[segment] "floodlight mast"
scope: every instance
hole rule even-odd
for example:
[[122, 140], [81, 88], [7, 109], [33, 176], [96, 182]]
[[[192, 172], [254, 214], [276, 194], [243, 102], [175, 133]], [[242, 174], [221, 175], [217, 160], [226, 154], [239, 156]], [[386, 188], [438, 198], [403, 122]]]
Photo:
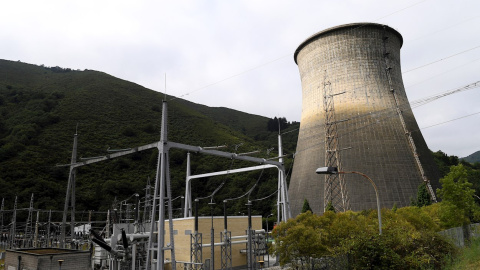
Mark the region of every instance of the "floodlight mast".
[[365, 174], [358, 172], [354, 171], [346, 172], [341, 171], [339, 172], [337, 167], [321, 167], [316, 169], [316, 173], [319, 174], [327, 174], [325, 175], [334, 174], [357, 174], [362, 176], [368, 180], [372, 185], [374, 188], [376, 196], [377, 204], [378, 217], [379, 229], [379, 235], [382, 235], [382, 231], [381, 210], [380, 203], [377, 186], [376, 185], [370, 177], [369, 177]]

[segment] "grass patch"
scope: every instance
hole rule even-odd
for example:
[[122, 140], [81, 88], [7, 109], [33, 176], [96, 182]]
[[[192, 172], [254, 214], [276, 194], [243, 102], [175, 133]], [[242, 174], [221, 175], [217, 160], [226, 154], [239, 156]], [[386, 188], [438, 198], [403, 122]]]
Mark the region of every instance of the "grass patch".
[[458, 256], [444, 269], [447, 270], [461, 270], [480, 269], [480, 237], [479, 237], [472, 240], [470, 246], [465, 248], [462, 248], [459, 252]]

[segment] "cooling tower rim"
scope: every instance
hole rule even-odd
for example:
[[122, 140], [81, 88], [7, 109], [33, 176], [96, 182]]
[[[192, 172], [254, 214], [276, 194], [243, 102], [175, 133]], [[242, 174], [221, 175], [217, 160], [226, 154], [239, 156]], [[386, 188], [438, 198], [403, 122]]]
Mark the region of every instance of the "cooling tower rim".
[[365, 22], [361, 22], [363, 23], [353, 23], [336, 26], [323, 30], [314, 34], [309, 37], [299, 45], [295, 51], [294, 56], [294, 60], [297, 65], [298, 65], [297, 60], [297, 56], [300, 51], [308, 44], [312, 41], [325, 34], [331, 32], [341, 29], [346, 28], [351, 28], [357, 26], [357, 28], [365, 26], [370, 26], [385, 27], [389, 30], [396, 34], [400, 40], [400, 47], [402, 46], [403, 42], [403, 38], [401, 34], [396, 30], [388, 25], [373, 23]]

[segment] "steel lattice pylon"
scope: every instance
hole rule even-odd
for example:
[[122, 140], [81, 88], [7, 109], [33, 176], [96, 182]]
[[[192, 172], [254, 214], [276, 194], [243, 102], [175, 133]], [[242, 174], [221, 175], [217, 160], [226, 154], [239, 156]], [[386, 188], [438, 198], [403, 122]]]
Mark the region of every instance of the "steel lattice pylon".
[[[325, 166], [330, 167], [337, 167], [340, 172], [341, 168], [338, 145], [337, 122], [335, 118], [334, 99], [335, 94], [332, 93], [332, 88], [327, 76], [327, 71], [325, 72], [323, 92], [323, 96], [325, 115]], [[349, 209], [349, 203], [343, 175], [338, 174], [325, 175], [324, 196], [324, 211], [327, 207], [328, 203], [331, 203], [337, 212], [343, 212]]]
[[264, 232], [256, 232], [255, 234], [254, 241], [255, 245], [254, 249], [255, 259], [255, 269], [263, 269], [263, 265], [259, 262], [264, 262], [264, 256], [267, 252], [266, 253], [267, 246], [265, 234]]
[[201, 264], [203, 260], [202, 251], [202, 234], [197, 232], [196, 232], [192, 234], [191, 235], [191, 246], [190, 250], [191, 252], [190, 257], [190, 261], [195, 264], [193, 264], [193, 269], [195, 269], [202, 270], [203, 268]]
[[221, 269], [223, 270], [227, 270], [232, 269], [232, 262], [231, 241], [231, 233], [230, 231], [226, 231], [222, 233], [220, 233], [224, 243], [221, 247]]
[[14, 207], [12, 219], [10, 232], [9, 239], [9, 248], [16, 248], [17, 246], [15, 241], [16, 239], [16, 223], [17, 205], [17, 201], [18, 197], [16, 195], [15, 198]]

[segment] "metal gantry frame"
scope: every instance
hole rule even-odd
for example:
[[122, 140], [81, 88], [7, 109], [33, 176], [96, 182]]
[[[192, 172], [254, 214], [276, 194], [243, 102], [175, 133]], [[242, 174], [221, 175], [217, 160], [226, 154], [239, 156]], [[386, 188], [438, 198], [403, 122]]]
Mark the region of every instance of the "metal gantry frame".
[[[146, 150], [154, 148], [157, 148], [159, 153], [157, 165], [157, 171], [154, 189], [153, 203], [151, 206], [151, 218], [149, 239], [147, 257], [147, 269], [151, 269], [155, 264], [157, 269], [164, 269], [164, 250], [171, 250], [172, 270], [176, 270], [174, 241], [173, 234], [172, 195], [171, 195], [169, 161], [169, 149], [174, 148], [199, 153], [252, 162], [266, 166], [277, 167], [279, 171], [279, 198], [278, 203], [281, 208], [278, 219], [286, 220], [291, 217], [290, 209], [287, 191], [285, 169], [281, 160], [276, 161], [246, 156], [215, 150], [205, 149], [201, 147], [172, 142], [168, 141], [167, 122], [167, 102], [163, 101], [160, 141], [138, 147], [122, 150], [114, 153], [99, 157], [84, 160], [77, 162], [77, 131], [74, 136], [74, 142], [71, 161], [70, 164], [58, 166], [69, 166], [70, 170], [67, 188], [61, 231], [61, 246], [65, 248], [66, 234], [66, 226], [68, 209], [71, 205], [71, 231], [73, 232], [75, 220], [75, 178], [76, 168], [87, 165]], [[165, 228], [165, 219], [167, 215], [168, 217], [170, 236], [170, 244], [166, 247], [164, 238]], [[165, 202], [167, 206], [167, 213], [165, 213]], [[154, 222], [158, 212], [158, 221]], [[258, 169], [264, 169], [261, 165]], [[155, 233], [158, 234], [155, 240]], [[158, 223], [157, 227], [154, 223]]]
[[276, 166], [268, 164], [243, 168], [222, 171], [203, 174], [197, 175], [190, 175], [190, 153], [188, 153], [187, 158], [187, 170], [186, 183], [185, 198], [185, 202], [184, 217], [192, 217], [192, 202], [191, 195], [192, 197], [191, 190], [191, 180], [196, 179], [204, 178], [213, 176], [217, 176], [237, 173], [251, 171], [256, 170], [260, 170], [268, 168], [276, 168]]
[[[224, 175], [265, 169], [270, 168], [278, 168], [278, 190], [277, 205], [278, 209], [277, 222], [283, 221], [287, 221], [291, 216], [290, 206], [288, 196], [288, 188], [286, 182], [286, 178], [285, 169], [283, 165], [283, 157], [281, 135], [278, 135], [278, 144], [279, 150], [278, 157], [279, 161], [277, 162], [269, 160], [238, 155], [239, 154], [216, 151], [216, 153], [203, 152], [203, 153], [226, 157], [233, 159], [239, 159], [261, 163], [262, 165], [248, 167], [242, 168], [195, 175], [191, 175], [190, 164], [190, 153], [187, 154], [187, 159], [186, 180], [184, 217], [192, 217], [191, 181], [194, 179], [206, 178], [207, 177]], [[237, 158], [238, 157], [250, 158], [249, 159]], [[221, 155], [217, 153], [221, 153]]]

